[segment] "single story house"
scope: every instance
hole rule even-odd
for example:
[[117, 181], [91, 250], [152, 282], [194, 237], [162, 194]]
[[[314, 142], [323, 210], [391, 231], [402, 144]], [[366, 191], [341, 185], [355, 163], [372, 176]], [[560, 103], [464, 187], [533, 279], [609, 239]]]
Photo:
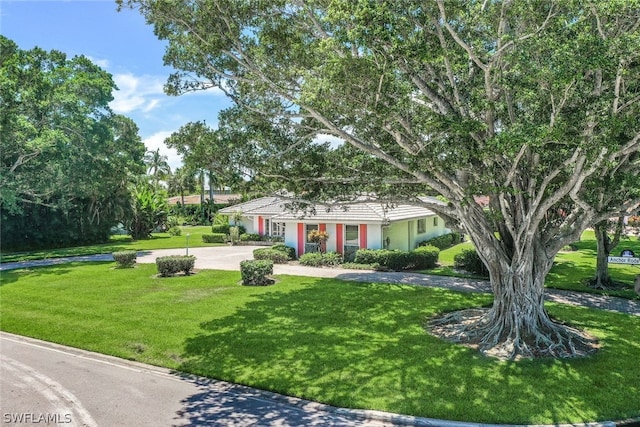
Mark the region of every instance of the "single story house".
[[333, 251], [343, 254], [347, 258], [359, 248], [412, 250], [425, 240], [450, 232], [443, 220], [432, 211], [424, 207], [409, 205], [398, 205], [392, 208], [385, 208], [384, 204], [373, 202], [362, 202], [346, 205], [345, 209], [339, 208], [328, 209], [325, 205], [315, 205], [315, 213], [292, 212], [285, 207], [287, 200], [279, 197], [263, 197], [221, 209], [219, 213], [230, 216], [237, 212], [241, 212], [241, 223], [249, 233], [282, 237], [287, 245], [295, 248], [299, 256], [307, 252], [318, 250], [316, 245], [308, 241], [308, 235], [312, 230], [326, 231], [329, 237], [325, 244], [326, 251]]

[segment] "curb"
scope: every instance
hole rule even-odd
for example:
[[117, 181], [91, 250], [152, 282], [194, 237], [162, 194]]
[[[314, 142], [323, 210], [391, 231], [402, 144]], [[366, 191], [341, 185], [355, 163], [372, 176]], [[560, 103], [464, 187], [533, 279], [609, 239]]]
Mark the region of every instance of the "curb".
[[374, 421], [399, 426], [432, 427], [577, 427], [629, 427], [640, 426], [640, 417], [616, 421], [606, 421], [575, 424], [532, 425], [514, 424], [493, 424], [453, 421], [398, 414], [381, 411], [343, 408], [268, 391], [257, 389], [247, 386], [209, 378], [125, 359], [28, 337], [0, 331], [0, 336], [13, 340], [69, 354], [78, 357], [87, 358], [106, 363], [172, 378], [178, 381], [191, 381], [199, 386], [217, 390], [221, 392], [233, 392], [260, 399], [286, 404], [303, 410], [308, 409], [344, 416], [363, 421]]

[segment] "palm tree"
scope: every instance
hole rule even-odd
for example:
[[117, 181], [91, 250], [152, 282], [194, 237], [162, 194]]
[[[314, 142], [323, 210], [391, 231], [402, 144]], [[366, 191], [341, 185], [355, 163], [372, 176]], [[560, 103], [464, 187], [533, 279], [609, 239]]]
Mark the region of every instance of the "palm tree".
[[188, 168], [184, 167], [178, 167], [168, 178], [168, 190], [170, 195], [180, 195], [182, 206], [185, 204], [185, 192], [189, 193], [196, 190], [197, 185], [194, 172]]
[[147, 174], [153, 177], [153, 182], [157, 185], [158, 181], [164, 178], [171, 173], [170, 167], [167, 161], [168, 156], [160, 154], [159, 148], [154, 151], [150, 150], [146, 153], [144, 157], [144, 161], [147, 167]]

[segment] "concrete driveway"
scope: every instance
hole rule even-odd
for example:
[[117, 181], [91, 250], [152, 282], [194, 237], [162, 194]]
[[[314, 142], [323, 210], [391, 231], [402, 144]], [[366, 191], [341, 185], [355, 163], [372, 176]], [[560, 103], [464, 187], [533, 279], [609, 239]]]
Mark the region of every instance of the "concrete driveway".
[[[197, 269], [240, 270], [240, 261], [253, 259], [253, 250], [260, 248], [257, 246], [219, 246], [215, 247], [210, 247], [188, 248], [188, 255], [196, 256], [195, 267]], [[137, 263], [154, 263], [157, 257], [176, 255], [186, 255], [187, 250], [184, 248], [168, 249], [138, 252]]]

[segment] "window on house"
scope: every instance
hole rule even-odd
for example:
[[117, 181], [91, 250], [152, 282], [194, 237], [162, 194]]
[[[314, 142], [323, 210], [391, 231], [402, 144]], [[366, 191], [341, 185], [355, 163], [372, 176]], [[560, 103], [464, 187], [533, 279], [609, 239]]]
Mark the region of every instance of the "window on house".
[[438, 217], [436, 217], [438, 216], [434, 217], [433, 222], [434, 227], [437, 227], [438, 225]]
[[424, 219], [419, 219], [417, 222], [417, 231], [420, 235], [421, 234], [426, 232], [426, 218]]
[[345, 246], [359, 246], [359, 225], [345, 225], [345, 238], [344, 242]]
[[272, 236], [278, 236], [283, 237], [285, 234], [285, 223], [281, 222], [272, 222], [272, 226], [271, 233]]
[[319, 230], [319, 225], [317, 224], [306, 224], [305, 232], [305, 236], [306, 242], [310, 242], [309, 238], [309, 234], [313, 231], [315, 230]]

